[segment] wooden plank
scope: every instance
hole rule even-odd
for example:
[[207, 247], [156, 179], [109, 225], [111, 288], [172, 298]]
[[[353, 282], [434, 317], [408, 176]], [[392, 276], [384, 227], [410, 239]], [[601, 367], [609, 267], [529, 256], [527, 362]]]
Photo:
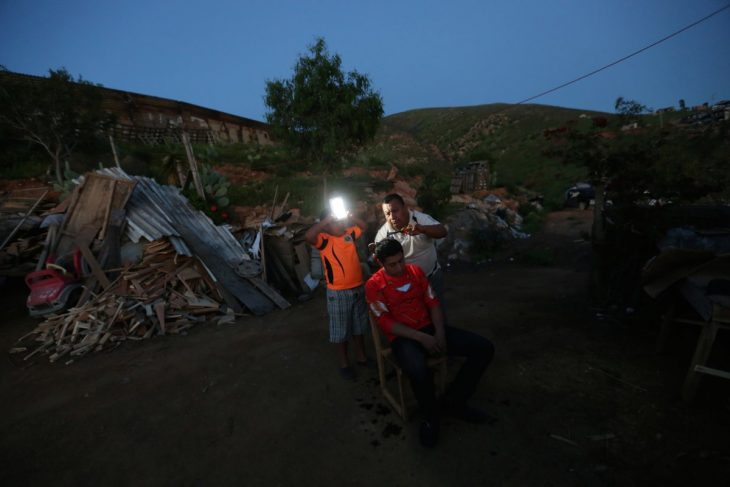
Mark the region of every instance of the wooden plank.
[[0, 249], [4, 248], [5, 246], [12, 238], [17, 232], [25, 221], [36, 208], [42, 201], [48, 193], [46, 190], [37, 200], [29, 210], [26, 213], [16, 226], [7, 237], [0, 245]]
[[57, 255], [63, 255], [71, 251], [74, 245], [73, 239], [83, 227], [95, 227], [99, 229], [103, 221], [107, 205], [106, 201], [110, 194], [110, 188], [114, 179], [101, 176], [94, 173], [90, 173], [85, 176], [84, 184], [78, 188], [78, 197], [73, 206], [67, 211], [62, 230], [62, 235], [57, 250]]
[[275, 290], [264, 281], [260, 278], [256, 277], [251, 277], [247, 280], [250, 282], [258, 289], [262, 292], [270, 299], [281, 309], [286, 309], [292, 305]]
[[696, 366], [704, 366], [710, 353], [716, 337], [718, 329], [717, 323], [711, 321], [703, 326], [698, 339], [697, 344], [682, 390], [682, 397], [685, 402], [691, 402], [696, 394], [701, 376], [696, 370]]
[[306, 275], [310, 272], [310, 265], [311, 259], [308, 250], [308, 244], [302, 242], [294, 246], [294, 250], [296, 261], [294, 268], [302, 290], [308, 290], [309, 288], [305, 280]]
[[91, 268], [93, 276], [99, 281], [104, 289], [108, 288], [111, 283], [104, 272], [93, 254], [88, 247], [82, 242], [76, 242], [84, 258], [87, 262]]
[[260, 257], [262, 273], [262, 279], [266, 282], [268, 282], [267, 276], [266, 261], [266, 255], [264, 241], [264, 237], [265, 239], [263, 228], [263, 224], [259, 226], [259, 245]]
[[730, 372], [718, 369], [708, 367], [700, 365], [696, 365], [694, 368], [695, 372], [711, 375], [719, 377], [726, 379], [730, 379]]
[[95, 226], [101, 230], [109, 210], [122, 209], [126, 204], [134, 188], [136, 181], [119, 179], [91, 172], [85, 175], [85, 182], [74, 190], [73, 200], [68, 209], [65, 217], [56, 251], [57, 255], [63, 255], [73, 249], [73, 237], [77, 235], [80, 229], [89, 226]]
[[165, 305], [164, 301], [160, 301], [154, 305], [154, 311], [158, 320], [160, 327], [161, 333], [163, 336], [166, 332], [165, 319]]
[[[225, 299], [232, 295], [254, 314], [259, 316], [273, 311], [274, 305], [269, 299], [248, 281], [238, 276], [229, 265], [192, 230], [181, 225], [177, 229], [181, 234], [186, 243], [190, 246], [193, 252], [215, 277], [223, 291], [228, 291], [229, 296], [222, 292]], [[228, 299], [225, 300], [232, 305]]]
[[99, 239], [104, 240], [106, 235], [106, 231], [110, 216], [113, 204], [114, 194], [116, 189], [116, 185], [117, 181], [115, 179], [111, 184], [111, 196], [107, 198], [105, 213], [104, 211], [104, 216], [99, 234]]
[[183, 130], [182, 137], [183, 143], [189, 164], [192, 177], [198, 195], [204, 202], [206, 199], [204, 189], [193, 150], [188, 133]]

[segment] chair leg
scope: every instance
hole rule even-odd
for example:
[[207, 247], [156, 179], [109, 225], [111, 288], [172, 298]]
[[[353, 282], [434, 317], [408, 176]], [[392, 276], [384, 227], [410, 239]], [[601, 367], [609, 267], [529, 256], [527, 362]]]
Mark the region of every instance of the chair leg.
[[385, 368], [385, 361], [379, 352], [377, 355], [377, 361], [379, 380], [380, 385], [381, 389], [385, 389], [386, 385]]
[[395, 370], [397, 370], [397, 377], [399, 396], [400, 400], [401, 416], [404, 422], [408, 422], [408, 409], [405, 400], [404, 388], [403, 383], [403, 371], [399, 368]]
[[690, 402], [693, 400], [698, 388], [700, 380], [702, 374], [695, 370], [695, 366], [699, 365], [704, 366], [710, 353], [716, 337], [718, 326], [715, 321], [711, 321], [703, 326], [698, 340], [696, 349], [686, 376], [682, 391], [682, 397], [685, 402]]
[[444, 394], [446, 386], [447, 366], [446, 359], [439, 364], [438, 371], [438, 386], [439, 394]]

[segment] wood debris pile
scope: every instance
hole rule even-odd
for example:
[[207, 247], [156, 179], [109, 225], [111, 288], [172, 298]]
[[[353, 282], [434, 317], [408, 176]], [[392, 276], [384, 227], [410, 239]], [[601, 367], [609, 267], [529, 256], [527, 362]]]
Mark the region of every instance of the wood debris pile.
[[42, 214], [54, 206], [56, 199], [45, 186], [36, 188], [22, 188], [0, 193], [0, 276], [23, 276], [28, 272], [33, 270], [38, 256], [42, 250], [47, 230], [41, 228]]
[[123, 270], [117, 279], [107, 288], [84, 303], [64, 313], [52, 316], [37, 326], [35, 330], [21, 339], [11, 352], [20, 353], [31, 352], [25, 355], [26, 360], [37, 354], [47, 354], [51, 363], [63, 358], [73, 359], [92, 351], [97, 351], [118, 346], [123, 340], [143, 340], [156, 335], [179, 334], [201, 322], [232, 322], [235, 318], [232, 310], [221, 304], [223, 300], [205, 267], [195, 258], [178, 255], [172, 245], [165, 239], [147, 244], [142, 261]]
[[289, 307], [290, 303], [265, 281], [259, 262], [252, 259], [226, 226], [219, 227], [189, 203], [178, 188], [160, 185], [149, 178], [129, 176], [118, 168], [106, 169], [86, 174], [72, 193], [61, 221], [50, 226], [36, 270], [25, 277], [31, 290], [27, 304], [31, 315], [47, 318], [34, 331], [22, 338], [12, 351], [25, 354], [25, 360], [37, 354], [46, 354], [53, 363], [63, 357], [73, 359], [89, 352], [116, 346], [123, 340], [140, 340], [156, 335], [181, 333], [199, 322], [232, 322], [244, 312], [260, 316], [272, 311]]
[[39, 254], [43, 251], [43, 246], [46, 236], [45, 232], [37, 234], [21, 237], [5, 246], [0, 252], [0, 272], [4, 275], [23, 275], [29, 270], [33, 269]]

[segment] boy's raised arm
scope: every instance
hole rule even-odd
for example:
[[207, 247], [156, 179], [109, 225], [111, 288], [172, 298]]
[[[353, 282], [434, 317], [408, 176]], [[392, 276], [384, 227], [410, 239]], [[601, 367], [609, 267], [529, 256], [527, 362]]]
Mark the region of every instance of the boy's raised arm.
[[314, 224], [306, 231], [305, 236], [305, 240], [311, 245], [315, 245], [317, 240], [317, 235], [323, 231], [333, 218], [331, 214], [325, 218]]

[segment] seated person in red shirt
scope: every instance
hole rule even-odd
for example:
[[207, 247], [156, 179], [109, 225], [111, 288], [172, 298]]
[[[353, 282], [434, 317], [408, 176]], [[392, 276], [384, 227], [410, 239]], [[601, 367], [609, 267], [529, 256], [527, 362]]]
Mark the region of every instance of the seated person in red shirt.
[[[424, 446], [433, 447], [439, 440], [439, 420], [441, 413], [474, 423], [483, 423], [489, 418], [485, 412], [467, 405], [467, 401], [473, 394], [478, 382], [494, 355], [494, 346], [488, 339], [468, 331], [445, 325], [440, 305], [424, 273], [418, 266], [405, 263], [402, 245], [394, 239], [384, 239], [375, 246], [375, 257], [382, 266], [365, 284], [366, 299], [378, 325], [391, 343], [394, 356], [408, 377], [424, 418], [420, 428], [420, 441]], [[440, 406], [436, 399], [432, 370], [427, 366], [427, 356], [432, 353], [445, 353], [466, 358], [454, 381], [446, 390]]]

